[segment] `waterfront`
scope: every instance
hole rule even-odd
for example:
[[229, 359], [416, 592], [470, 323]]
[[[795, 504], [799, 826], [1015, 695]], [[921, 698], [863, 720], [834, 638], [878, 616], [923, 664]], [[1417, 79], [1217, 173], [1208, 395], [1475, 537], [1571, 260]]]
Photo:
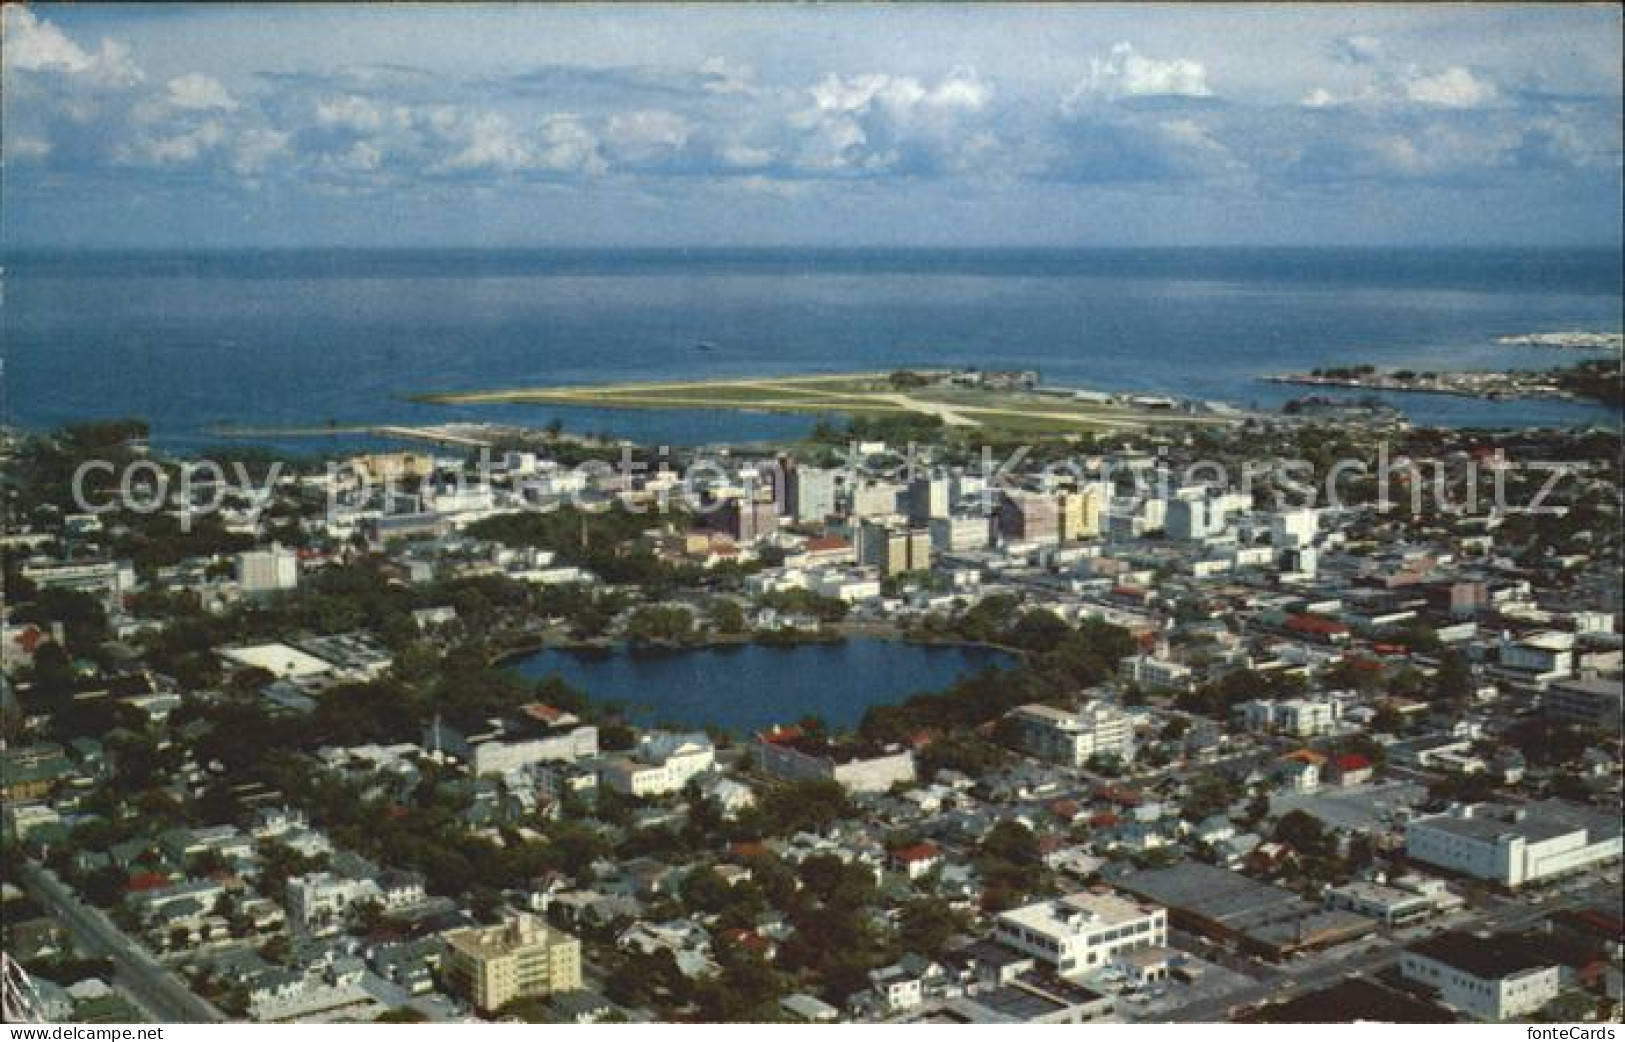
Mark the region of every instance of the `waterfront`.
[[963, 674], [1015, 664], [1011, 654], [987, 648], [913, 644], [874, 638], [825, 643], [728, 645], [689, 650], [586, 653], [547, 648], [510, 662], [510, 666], [531, 679], [557, 675], [599, 702], [618, 702], [639, 724], [674, 723], [691, 727], [714, 725], [743, 735], [775, 723], [792, 723], [809, 715], [822, 717], [831, 727], [854, 727], [869, 706], [900, 701], [914, 693], [942, 690]]
[[[626, 411], [539, 405], [434, 405], [407, 400], [421, 390], [741, 377], [934, 365], [1040, 370], [1048, 384], [1178, 395], [1274, 409], [1296, 392], [1258, 381], [1263, 374], [1364, 360], [1387, 367], [1438, 369], [1537, 367], [1552, 364], [1551, 349], [1495, 344], [1495, 338], [1556, 329], [1617, 330], [1621, 305], [1618, 253], [1174, 250], [1061, 253], [887, 253], [606, 256], [517, 253], [20, 255], [8, 258], [4, 322], [10, 421], [41, 429], [85, 418], [136, 415], [152, 419], [158, 446], [185, 451], [219, 443], [221, 427], [410, 426], [463, 421], [542, 425], [557, 417], [575, 434], [608, 431], [637, 440], [679, 445], [800, 437], [816, 417], [689, 410]], [[1413, 401], [1394, 394], [1392, 404], [1434, 424], [1513, 426], [1615, 422], [1607, 409], [1570, 402]], [[363, 439], [339, 434], [331, 439], [263, 439], [260, 443], [301, 453], [350, 450]]]

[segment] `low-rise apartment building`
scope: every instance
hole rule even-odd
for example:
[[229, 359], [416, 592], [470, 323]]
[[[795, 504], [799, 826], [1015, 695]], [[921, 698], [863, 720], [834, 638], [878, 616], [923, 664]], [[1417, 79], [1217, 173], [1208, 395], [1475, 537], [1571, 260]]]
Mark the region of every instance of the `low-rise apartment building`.
[[1114, 756], [1126, 763], [1134, 757], [1134, 735], [1132, 719], [1114, 706], [1096, 703], [1077, 711], [1062, 710], [1039, 704], [1021, 706], [1007, 716], [1021, 749], [1045, 761], [1074, 767], [1081, 766], [1094, 756]]
[[1108, 893], [1081, 892], [1020, 907], [1000, 914], [995, 923], [995, 937], [999, 942], [1049, 965], [1060, 976], [1076, 976], [1104, 968], [1119, 954], [1167, 945], [1167, 912], [1163, 908]]

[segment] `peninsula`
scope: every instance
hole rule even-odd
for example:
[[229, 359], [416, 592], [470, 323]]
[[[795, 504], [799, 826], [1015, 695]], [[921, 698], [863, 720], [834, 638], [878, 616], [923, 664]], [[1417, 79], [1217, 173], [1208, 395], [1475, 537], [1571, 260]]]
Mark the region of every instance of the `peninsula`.
[[1204, 406], [1156, 396], [1109, 394], [1086, 390], [1042, 386], [1036, 371], [907, 369], [894, 371], [625, 383], [422, 393], [413, 397], [420, 402], [463, 405], [528, 403], [615, 409], [703, 409], [845, 416], [880, 419], [924, 418], [950, 428], [986, 428], [989, 433], [1031, 436], [1056, 436], [1106, 430], [1141, 430], [1155, 425], [1236, 422], [1240, 414], [1216, 412]]

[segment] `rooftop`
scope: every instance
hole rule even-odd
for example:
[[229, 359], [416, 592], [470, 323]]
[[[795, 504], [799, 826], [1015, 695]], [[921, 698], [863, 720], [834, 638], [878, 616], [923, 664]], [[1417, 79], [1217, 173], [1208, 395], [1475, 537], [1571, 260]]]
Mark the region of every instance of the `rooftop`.
[[1494, 980], [1513, 976], [1552, 965], [1552, 961], [1539, 952], [1523, 938], [1515, 935], [1478, 936], [1462, 931], [1449, 931], [1412, 943], [1406, 950], [1439, 962], [1483, 980]]
[[1516, 836], [1531, 842], [1538, 842], [1584, 830], [1592, 841], [1620, 835], [1621, 827], [1619, 820], [1566, 801], [1551, 799], [1522, 805], [1480, 803], [1459, 805], [1442, 814], [1418, 819], [1415, 824], [1467, 838], [1490, 842], [1502, 836]]
[[1114, 894], [1080, 892], [1050, 900], [1038, 902], [1002, 913], [1000, 919], [1010, 924], [1048, 932], [1063, 932], [1085, 927], [1114, 925], [1138, 920], [1154, 913], [1156, 909]]
[[532, 915], [521, 914], [502, 924], [488, 927], [474, 927], [453, 931], [445, 935], [445, 941], [450, 948], [477, 959], [486, 959], [503, 956], [519, 948], [542, 944], [556, 944], [572, 939], [547, 925], [544, 921]]

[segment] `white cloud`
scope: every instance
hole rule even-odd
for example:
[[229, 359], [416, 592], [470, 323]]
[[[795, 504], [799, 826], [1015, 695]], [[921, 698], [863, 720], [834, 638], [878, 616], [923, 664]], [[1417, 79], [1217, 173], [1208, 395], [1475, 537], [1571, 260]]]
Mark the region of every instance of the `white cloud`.
[[461, 149], [442, 162], [441, 167], [448, 171], [463, 171], [486, 170], [512, 172], [534, 165], [535, 157], [530, 148], [504, 117], [495, 113], [486, 113], [475, 118], [464, 129], [464, 142]]
[[144, 75], [130, 60], [128, 48], [120, 42], [104, 39], [96, 53], [88, 52], [50, 22], [38, 18], [26, 7], [19, 4], [7, 4], [3, 10], [4, 63], [8, 68], [28, 72], [56, 71], [83, 78], [99, 86], [126, 87], [141, 83]]
[[727, 166], [736, 169], [754, 169], [767, 166], [774, 160], [771, 150], [742, 145], [728, 145], [721, 150], [720, 157]]
[[161, 166], [192, 164], [224, 145], [229, 138], [225, 127], [215, 120], [209, 120], [189, 130], [165, 136], [139, 139], [133, 148], [125, 149], [124, 160]]
[[239, 105], [217, 79], [198, 73], [192, 73], [171, 79], [167, 85], [167, 101], [175, 108], [192, 111], [215, 110], [235, 110]]
[[615, 114], [608, 120], [606, 137], [609, 143], [622, 152], [632, 156], [645, 158], [658, 153], [679, 150], [688, 142], [690, 131], [688, 121], [678, 114], [663, 110], [641, 110], [633, 112]]
[[895, 115], [907, 116], [917, 108], [974, 111], [982, 109], [992, 97], [992, 87], [978, 78], [973, 70], [956, 69], [934, 87], [927, 87], [914, 77], [896, 77], [885, 74], [868, 74], [846, 77], [831, 74], [809, 91], [819, 112], [862, 113], [876, 106], [883, 107]]
[[1453, 108], [1478, 108], [1493, 101], [1500, 95], [1495, 84], [1474, 74], [1465, 68], [1457, 66], [1432, 74], [1414, 74], [1405, 85], [1406, 98], [1415, 102]]
[[577, 172], [589, 175], [602, 174], [608, 167], [600, 154], [597, 139], [575, 116], [556, 115], [546, 119], [539, 132], [540, 147], [537, 154], [538, 165], [547, 170], [558, 172]]
[[1366, 35], [1352, 35], [1337, 38], [1333, 43], [1333, 58], [1340, 63], [1348, 65], [1368, 65], [1384, 60], [1385, 50], [1382, 41], [1374, 36]]
[[1340, 93], [1323, 87], [1314, 87], [1301, 98], [1299, 104], [1307, 108], [1322, 108], [1365, 103], [1399, 105], [1407, 103], [1447, 108], [1466, 109], [1483, 107], [1497, 100], [1501, 94], [1493, 82], [1462, 67], [1451, 67], [1436, 71], [1423, 71], [1413, 65], [1395, 70], [1378, 70], [1375, 81], [1366, 83], [1355, 90]]
[[973, 122], [993, 98], [993, 87], [970, 69], [957, 68], [933, 85], [912, 77], [875, 73], [845, 77], [832, 73], [808, 89], [813, 106], [789, 116], [790, 126], [806, 131], [796, 162], [802, 169], [817, 173], [851, 172], [872, 173], [901, 167], [943, 169], [961, 165], [963, 152], [984, 139], [974, 131]]
[[274, 160], [287, 158], [290, 135], [272, 128], [256, 127], [245, 131], [235, 143], [230, 165], [235, 174], [245, 177], [254, 176], [264, 172]]
[[30, 160], [43, 159], [51, 153], [52, 147], [49, 141], [40, 136], [24, 134], [9, 134], [4, 144], [4, 151], [0, 161], [13, 159]]
[[321, 126], [342, 129], [360, 133], [373, 133], [382, 128], [385, 118], [385, 111], [369, 99], [354, 95], [346, 95], [317, 101], [315, 111], [316, 122]]
[[1111, 99], [1127, 97], [1158, 96], [1209, 97], [1214, 93], [1207, 83], [1207, 72], [1204, 63], [1190, 59], [1159, 60], [1141, 55], [1130, 43], [1120, 42], [1112, 47], [1107, 59], [1090, 59], [1088, 75], [1074, 88], [1068, 100], [1074, 105], [1090, 94]]
[[738, 94], [750, 90], [755, 74], [753, 67], [747, 64], [735, 64], [720, 56], [713, 56], [703, 62], [700, 69], [703, 79], [704, 90], [718, 94]]
[[1339, 106], [1382, 101], [1382, 95], [1374, 86], [1367, 85], [1354, 92], [1339, 94], [1322, 87], [1316, 87], [1308, 91], [1299, 101], [1299, 105], [1305, 108], [1316, 109], [1331, 108]]

